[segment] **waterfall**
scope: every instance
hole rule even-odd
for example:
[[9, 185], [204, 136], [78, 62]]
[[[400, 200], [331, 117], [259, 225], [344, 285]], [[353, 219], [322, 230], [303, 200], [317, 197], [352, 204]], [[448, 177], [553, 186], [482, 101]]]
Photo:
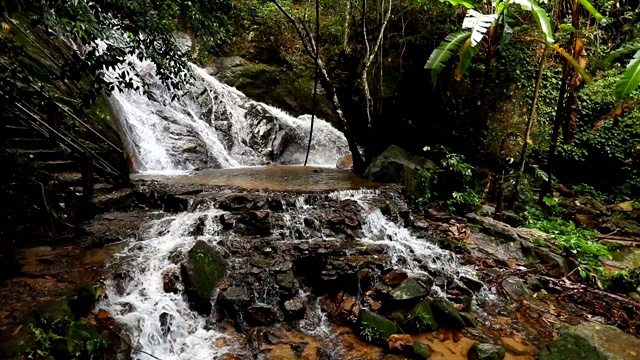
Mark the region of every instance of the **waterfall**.
[[[159, 173], [186, 172], [210, 168], [228, 168], [246, 166], [285, 165], [303, 165], [311, 125], [309, 116], [295, 117], [268, 105], [250, 100], [238, 90], [221, 83], [203, 69], [190, 64], [194, 80], [177, 93], [168, 89], [157, 79], [154, 63], [129, 60], [129, 66], [140, 84], [146, 89], [146, 94], [132, 90], [114, 92], [110, 100], [112, 108], [120, 124], [135, 171], [143, 173]], [[320, 118], [315, 123], [309, 163], [318, 166], [333, 167], [341, 156], [348, 154], [347, 141], [342, 133]]]
[[[211, 322], [215, 315], [206, 319], [191, 310], [184, 295], [164, 292], [164, 274], [179, 270], [179, 263], [198, 239], [221, 248], [230, 265], [230, 272], [234, 273], [245, 267], [253, 268], [251, 257], [233, 257], [233, 247], [244, 248], [243, 236], [223, 227], [221, 218], [232, 213], [221, 210], [214, 204], [206, 203], [191, 211], [172, 215], [153, 221], [140, 241], [132, 242], [119, 256], [114, 265], [125, 276], [105, 281], [106, 296], [97, 306], [107, 310], [129, 331], [135, 348], [162, 359], [212, 359], [227, 353], [246, 353], [237, 337], [229, 336]], [[396, 223], [382, 214], [374, 204], [382, 195], [376, 190], [338, 191], [327, 195], [296, 195], [282, 200], [283, 208], [271, 213], [272, 235], [266, 235], [268, 244], [289, 249], [304, 246], [300, 244], [320, 241], [335, 249], [341, 248], [342, 239], [309, 229], [306, 223], [326, 221], [327, 203], [339, 206], [346, 201], [355, 201], [358, 205], [353, 215], [362, 219], [362, 230], [355, 240], [358, 248], [373, 245], [384, 248], [386, 266], [404, 270], [409, 273], [435, 273], [454, 280], [463, 276], [475, 277], [474, 271], [464, 266], [456, 255], [433, 244], [427, 239], [418, 237], [400, 223]], [[325, 341], [331, 352], [342, 352], [338, 344], [331, 345], [333, 336], [327, 316], [320, 308], [320, 299], [300, 289], [299, 295], [307, 304], [308, 311], [298, 325], [300, 331]], [[273, 284], [254, 284], [255, 302], [268, 305], [267, 297], [257, 290], [278, 293]], [[134, 359], [152, 359], [141, 352], [133, 352]], [[437, 283], [434, 288], [440, 295], [447, 290]], [[285, 229], [274, 227], [279, 216]], [[211, 298], [215, 309], [216, 295]], [[258, 241], [252, 237], [247, 244]]]

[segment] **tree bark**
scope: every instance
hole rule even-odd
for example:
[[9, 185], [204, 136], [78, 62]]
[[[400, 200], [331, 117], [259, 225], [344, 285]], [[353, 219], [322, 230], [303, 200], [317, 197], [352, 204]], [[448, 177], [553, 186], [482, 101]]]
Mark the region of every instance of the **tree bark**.
[[[564, 118], [566, 113], [565, 100], [568, 88], [568, 81], [571, 74], [572, 65], [565, 59], [563, 64], [563, 75], [557, 104], [551, 141], [547, 156], [547, 171], [548, 179], [543, 185], [540, 192], [538, 201], [541, 205], [544, 199], [551, 190], [551, 185], [553, 174], [556, 151], [557, 151], [560, 130], [564, 122]], [[579, 10], [580, 4], [578, 0], [573, 0], [572, 5], [572, 24], [574, 28], [579, 29]], [[575, 59], [575, 46], [577, 35], [572, 32], [570, 36], [569, 45], [573, 53], [572, 55]]]
[[336, 88], [334, 84], [331, 80], [326, 70], [324, 63], [319, 55], [315, 56], [317, 46], [313, 36], [307, 27], [298, 23], [293, 16], [286, 11], [277, 0], [271, 0], [285, 17], [287, 18], [294, 28], [303, 46], [304, 51], [312, 60], [317, 62], [320, 77], [320, 81], [324, 89], [328, 92], [334, 111], [338, 118], [341, 124], [343, 132], [347, 140], [349, 148], [352, 154], [354, 167], [354, 171], [362, 173], [365, 169], [365, 163], [359, 150], [353, 133], [349, 123], [342, 110], [342, 107], [338, 98]]
[[535, 111], [539, 97], [540, 88], [542, 81], [545, 66], [546, 58], [549, 48], [546, 44], [539, 63], [537, 76], [533, 98], [528, 117], [526, 128], [523, 137], [523, 143], [518, 164], [518, 173], [515, 181], [514, 192], [510, 205], [512, 208], [519, 196], [519, 189], [521, 178], [523, 174], [526, 162], [527, 151], [535, 114]]
[[372, 48], [369, 43], [368, 39], [366, 23], [364, 15], [366, 11], [367, 2], [364, 0], [363, 5], [363, 19], [362, 19], [365, 48], [365, 57], [361, 75], [361, 80], [366, 102], [367, 126], [368, 133], [367, 136], [367, 145], [365, 151], [365, 161], [367, 164], [371, 163], [373, 156], [373, 120], [371, 114], [374, 110], [373, 100], [371, 96], [368, 81], [368, 70], [377, 53], [382, 42], [386, 26], [391, 15], [392, 5], [392, 0], [389, 0], [387, 12], [384, 18], [379, 31], [375, 45]]

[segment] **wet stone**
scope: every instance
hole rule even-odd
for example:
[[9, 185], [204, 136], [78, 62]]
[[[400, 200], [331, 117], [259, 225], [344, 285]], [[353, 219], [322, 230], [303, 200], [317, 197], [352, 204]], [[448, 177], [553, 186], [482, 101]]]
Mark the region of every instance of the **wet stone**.
[[305, 306], [304, 299], [298, 295], [291, 299], [284, 302], [285, 317], [292, 319], [303, 318], [305, 311]]
[[576, 326], [570, 327], [561, 333], [560, 337], [545, 346], [540, 353], [539, 360], [636, 360], [640, 359], [640, 339], [625, 333], [621, 330], [615, 327], [592, 322], [586, 322]]
[[433, 282], [430, 277], [424, 277], [419, 279], [413, 278], [409, 278], [403, 281], [400, 285], [389, 292], [390, 297], [394, 300], [402, 301], [403, 300], [409, 300], [423, 297], [429, 294]]
[[426, 299], [421, 302], [412, 308], [407, 315], [406, 321], [409, 325], [410, 329], [417, 332], [427, 332], [434, 331], [438, 329], [438, 323], [437, 323], [431, 308], [431, 305], [429, 299]]
[[256, 303], [247, 308], [247, 312], [253, 320], [257, 323], [261, 325], [270, 325], [274, 323], [279, 321], [283, 321], [284, 319], [278, 308], [274, 306], [263, 304], [258, 304]]
[[432, 302], [431, 307], [435, 319], [439, 326], [451, 329], [458, 330], [464, 328], [465, 324], [458, 311], [454, 306], [454, 305], [444, 300], [438, 299]]
[[503, 360], [505, 356], [505, 349], [501, 346], [487, 343], [483, 344], [474, 343], [468, 353], [468, 360]]
[[511, 298], [515, 299], [524, 297], [532, 294], [532, 291], [526, 286], [525, 281], [519, 278], [511, 276], [502, 281], [501, 285]]
[[362, 309], [359, 314], [358, 321], [359, 332], [362, 338], [369, 342], [376, 344], [384, 344], [389, 337], [398, 331], [397, 325], [383, 316], [366, 309]]
[[191, 249], [188, 253], [186, 262], [182, 266], [182, 276], [189, 301], [193, 303], [197, 312], [204, 314], [208, 314], [211, 310], [211, 296], [214, 290], [226, 273], [227, 262], [217, 250], [200, 239]]
[[385, 277], [383, 277], [382, 281], [386, 284], [390, 286], [393, 286], [401, 284], [402, 282], [408, 278], [408, 277], [407, 273], [400, 270], [394, 270], [383, 276]]

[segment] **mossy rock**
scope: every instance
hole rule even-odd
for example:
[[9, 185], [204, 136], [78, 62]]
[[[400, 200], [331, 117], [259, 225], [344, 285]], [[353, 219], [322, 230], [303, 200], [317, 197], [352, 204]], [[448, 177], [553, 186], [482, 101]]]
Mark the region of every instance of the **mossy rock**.
[[434, 331], [438, 329], [438, 324], [436, 320], [432, 311], [429, 299], [426, 299], [421, 302], [413, 307], [408, 314], [407, 318], [407, 322], [412, 330], [420, 332], [425, 332]]
[[597, 323], [587, 322], [565, 329], [558, 338], [544, 347], [541, 351], [539, 357], [540, 360], [623, 360], [640, 359], [640, 339], [626, 333], [615, 327]]
[[69, 299], [67, 303], [69, 307], [74, 315], [74, 318], [79, 318], [85, 316], [93, 309], [97, 296], [96, 290], [93, 286], [89, 284], [85, 284], [77, 288], [74, 293]]
[[501, 346], [493, 344], [482, 344], [474, 343], [470, 349], [467, 356], [469, 360], [503, 360], [506, 354], [505, 349]]
[[379, 345], [383, 345], [387, 339], [398, 331], [397, 325], [392, 321], [383, 316], [366, 309], [362, 309], [359, 314], [358, 319], [358, 325], [361, 336], [369, 342]]
[[9, 360], [10, 359], [22, 359], [27, 358], [23, 355], [32, 349], [35, 349], [36, 344], [35, 337], [33, 333], [28, 326], [23, 326], [16, 334], [0, 342], [0, 358]]
[[51, 324], [55, 321], [58, 321], [65, 318], [71, 320], [75, 318], [74, 314], [69, 306], [67, 298], [63, 298], [57, 300], [46, 303], [41, 306], [34, 311], [34, 316], [37, 324]]
[[429, 292], [431, 287], [423, 282], [413, 278], [408, 278], [402, 282], [399, 286], [390, 291], [389, 294], [393, 300], [397, 300], [400, 301], [405, 300], [409, 300], [419, 298], [426, 296]]
[[442, 327], [456, 330], [460, 330], [465, 327], [465, 323], [459, 313], [455, 308], [454, 305], [449, 302], [444, 300], [439, 299], [432, 302], [431, 307], [435, 319], [439, 326]]
[[194, 304], [195, 310], [202, 314], [206, 315], [211, 312], [211, 295], [222, 279], [226, 275], [227, 262], [217, 250], [200, 239], [195, 244], [188, 253], [186, 262], [182, 265], [182, 274], [188, 299]]
[[427, 159], [412, 155], [396, 145], [392, 145], [381, 154], [373, 160], [365, 172], [365, 176], [374, 181], [385, 182], [392, 182], [402, 184], [405, 195], [413, 199], [418, 199], [427, 200], [430, 196], [431, 173], [428, 171], [434, 167], [432, 162]]
[[421, 359], [428, 360], [431, 354], [431, 350], [429, 346], [418, 341], [414, 341], [413, 344], [414, 359]]

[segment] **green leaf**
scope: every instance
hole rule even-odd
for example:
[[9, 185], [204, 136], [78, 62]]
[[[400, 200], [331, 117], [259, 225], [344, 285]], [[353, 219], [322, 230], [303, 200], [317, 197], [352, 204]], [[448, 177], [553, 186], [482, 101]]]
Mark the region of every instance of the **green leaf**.
[[594, 16], [598, 22], [601, 22], [604, 18], [595, 8], [588, 0], [578, 0], [583, 6], [586, 10]]
[[640, 50], [639, 50], [629, 64], [616, 88], [614, 94], [616, 99], [620, 100], [628, 98], [632, 92], [636, 90], [640, 84]]
[[594, 66], [593, 70], [600, 69], [611, 65], [614, 61], [622, 56], [636, 52], [640, 50], [640, 38], [627, 44], [609, 53], [605, 58], [601, 60]]
[[471, 46], [474, 47], [481, 41], [490, 26], [498, 19], [499, 15], [497, 14], [484, 14], [472, 9], [468, 9], [467, 13], [463, 22], [462, 29], [471, 29], [472, 33], [471, 38]]
[[465, 42], [460, 54], [460, 60], [454, 72], [454, 76], [456, 80], [461, 80], [462, 76], [466, 73], [471, 63], [472, 59], [476, 52], [476, 48], [471, 46], [471, 39], [467, 39]]
[[552, 48], [562, 55], [582, 76], [584, 80], [587, 84], [589, 84], [593, 81], [586, 71], [570, 54], [566, 52], [563, 48], [556, 44], [555, 43], [552, 47]]
[[545, 9], [541, 7], [533, 0], [512, 0], [512, 3], [518, 4], [524, 9], [532, 12], [537, 23], [540, 29], [545, 36], [545, 41], [549, 44], [554, 43], [553, 33], [553, 29], [551, 25], [551, 22]]
[[450, 34], [449, 34], [431, 54], [424, 68], [431, 70], [432, 83], [435, 88], [439, 75], [455, 51], [457, 51], [460, 47], [471, 35], [471, 33], [467, 31], [462, 31]]
[[473, 9], [477, 7], [478, 3], [472, 0], [440, 0], [440, 2], [447, 2], [455, 6], [461, 5], [467, 8], [468, 9]]

